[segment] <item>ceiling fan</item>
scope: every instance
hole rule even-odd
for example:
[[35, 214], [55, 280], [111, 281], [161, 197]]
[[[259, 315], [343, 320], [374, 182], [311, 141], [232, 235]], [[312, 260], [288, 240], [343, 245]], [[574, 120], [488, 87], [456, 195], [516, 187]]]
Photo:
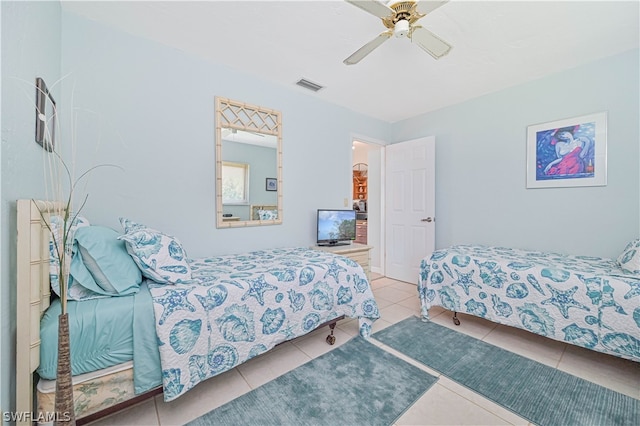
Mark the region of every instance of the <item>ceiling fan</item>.
[[419, 1], [392, 1], [388, 6], [377, 0], [344, 0], [378, 17], [388, 29], [363, 46], [342, 62], [349, 66], [359, 62], [393, 35], [398, 38], [407, 37], [437, 60], [448, 53], [452, 47], [434, 34], [416, 23], [420, 19], [439, 7], [448, 2], [448, 0], [440, 1], [423, 0]]

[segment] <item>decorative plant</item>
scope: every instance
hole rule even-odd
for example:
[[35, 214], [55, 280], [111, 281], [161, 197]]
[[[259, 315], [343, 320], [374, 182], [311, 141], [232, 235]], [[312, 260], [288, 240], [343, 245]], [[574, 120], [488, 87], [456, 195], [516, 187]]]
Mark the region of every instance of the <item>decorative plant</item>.
[[[73, 225], [87, 202], [88, 194], [85, 194], [78, 208], [74, 208], [74, 201], [78, 184], [92, 171], [100, 167], [119, 167], [111, 164], [104, 164], [91, 167], [74, 180], [72, 171], [62, 157], [55, 149], [54, 143], [60, 144], [62, 138], [57, 135], [58, 117], [55, 102], [52, 102], [53, 113], [48, 117], [41, 102], [37, 102], [36, 113], [36, 120], [40, 120], [39, 126], [43, 126], [44, 132], [42, 145], [45, 150], [44, 172], [46, 198], [58, 201], [60, 208], [51, 215], [61, 218], [59, 225], [54, 227], [41, 210], [40, 213], [51, 235], [51, 244], [57, 258], [58, 279], [61, 310], [58, 323], [58, 354], [56, 380], [55, 425], [75, 425], [75, 412], [72, 382], [69, 323], [67, 308], [67, 293], [68, 289], [75, 228]], [[45, 85], [36, 84], [37, 99], [45, 98], [52, 100]], [[76, 142], [71, 138], [72, 153]], [[55, 134], [58, 140], [52, 139]]]

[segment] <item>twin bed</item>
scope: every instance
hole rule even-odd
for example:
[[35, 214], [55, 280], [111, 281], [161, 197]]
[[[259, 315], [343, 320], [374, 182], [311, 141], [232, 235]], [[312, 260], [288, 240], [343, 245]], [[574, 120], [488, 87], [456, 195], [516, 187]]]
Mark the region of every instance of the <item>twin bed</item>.
[[[125, 230], [119, 239], [141, 271], [135, 289], [116, 295], [81, 292], [82, 300], [68, 302], [76, 416], [82, 423], [161, 392], [167, 402], [179, 397], [202, 381], [228, 370], [273, 348], [278, 344], [306, 334], [322, 326], [331, 325], [332, 331], [326, 342], [332, 344], [333, 328], [338, 320], [345, 317], [358, 318], [360, 334], [367, 338], [379, 312], [365, 273], [361, 266], [349, 258], [306, 248], [270, 249], [240, 254], [193, 259], [187, 258], [178, 242], [163, 234], [127, 220], [120, 220]], [[17, 308], [17, 353], [16, 402], [18, 411], [32, 411], [34, 378], [39, 376], [37, 387], [37, 412], [41, 419], [54, 410], [57, 351], [57, 318], [60, 311], [59, 298], [51, 297], [49, 231], [45, 222], [51, 213], [59, 211], [59, 204], [39, 201], [18, 200]], [[149, 252], [167, 248], [168, 258], [147, 262]], [[96, 280], [98, 293], [105, 286], [101, 280]], [[82, 250], [85, 264], [91, 256]], [[157, 261], [166, 262], [162, 269]], [[76, 231], [80, 247], [80, 232]]]
[[430, 307], [439, 306], [454, 312], [454, 322], [459, 324], [458, 312], [481, 317], [494, 322], [524, 329], [557, 340], [608, 354], [640, 362], [640, 272], [637, 267], [640, 251], [637, 241], [629, 244], [618, 260], [586, 256], [571, 256], [554, 253], [475, 245], [459, 245], [436, 251], [421, 262], [418, 290], [423, 318], [428, 320]]

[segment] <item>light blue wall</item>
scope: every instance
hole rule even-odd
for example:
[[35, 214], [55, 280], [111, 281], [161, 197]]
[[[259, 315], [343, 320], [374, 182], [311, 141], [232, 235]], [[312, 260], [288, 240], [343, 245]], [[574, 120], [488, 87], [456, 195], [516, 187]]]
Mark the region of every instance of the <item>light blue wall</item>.
[[[616, 258], [627, 243], [640, 235], [640, 217], [639, 52], [635, 50], [447, 108], [393, 124], [393, 142], [402, 141], [428, 135], [436, 135], [436, 248], [442, 248], [453, 244], [468, 243], [492, 244]], [[608, 111], [608, 185], [601, 187], [526, 189], [526, 138], [527, 126], [601, 111]]]
[[[77, 162], [79, 171], [98, 163], [114, 163], [125, 169], [101, 169], [92, 174], [88, 187], [89, 199], [84, 213], [91, 221], [120, 229], [117, 216], [124, 216], [177, 236], [192, 257], [264, 248], [313, 244], [317, 208], [344, 208], [343, 199], [351, 200], [351, 134], [356, 133], [388, 141], [391, 129], [389, 124], [319, 100], [293, 84], [286, 86], [275, 85], [215, 63], [205, 61], [180, 51], [111, 29], [62, 10], [62, 73], [69, 76], [63, 81], [63, 105], [70, 105], [72, 92], [74, 108], [91, 109], [90, 115], [81, 110], [77, 122]], [[283, 197], [284, 211], [282, 225], [218, 230], [215, 225], [214, 96], [221, 96], [282, 111], [283, 123]]]
[[0, 355], [1, 397], [0, 404], [5, 411], [15, 406], [14, 388], [15, 384], [15, 326], [16, 228], [15, 200], [21, 198], [42, 198], [44, 194], [43, 165], [44, 151], [35, 141], [35, 77], [44, 77], [56, 100], [59, 92], [54, 83], [60, 78], [60, 4], [56, 2], [12, 2], [2, 1], [0, 5], [2, 12], [1, 44], [2, 62], [1, 74], [2, 86], [1, 210], [1, 261], [0, 312], [1, 351]]

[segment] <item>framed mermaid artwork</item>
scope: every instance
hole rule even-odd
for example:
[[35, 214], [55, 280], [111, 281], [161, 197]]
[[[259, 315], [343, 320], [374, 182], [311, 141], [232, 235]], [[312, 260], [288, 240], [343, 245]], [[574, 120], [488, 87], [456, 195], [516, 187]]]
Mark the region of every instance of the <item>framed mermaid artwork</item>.
[[587, 115], [528, 126], [527, 131], [527, 188], [573, 187], [586, 186], [605, 186], [607, 182], [607, 112], [601, 112]]

